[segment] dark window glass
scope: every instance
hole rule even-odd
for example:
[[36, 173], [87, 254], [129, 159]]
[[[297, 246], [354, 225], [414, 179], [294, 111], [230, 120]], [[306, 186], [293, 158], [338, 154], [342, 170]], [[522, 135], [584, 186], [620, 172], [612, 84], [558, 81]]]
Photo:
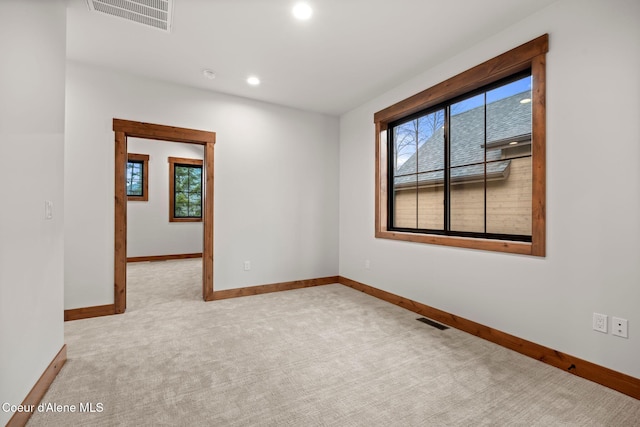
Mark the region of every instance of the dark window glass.
[[423, 232], [447, 235], [531, 241], [532, 172], [531, 167], [531, 73], [526, 72], [448, 101], [439, 106], [390, 124], [388, 150], [390, 199], [388, 228], [393, 230]]
[[196, 165], [186, 165], [176, 164], [174, 170], [174, 218], [202, 218], [202, 166]]
[[128, 161], [126, 171], [126, 188], [127, 196], [144, 196], [143, 186], [144, 161]]

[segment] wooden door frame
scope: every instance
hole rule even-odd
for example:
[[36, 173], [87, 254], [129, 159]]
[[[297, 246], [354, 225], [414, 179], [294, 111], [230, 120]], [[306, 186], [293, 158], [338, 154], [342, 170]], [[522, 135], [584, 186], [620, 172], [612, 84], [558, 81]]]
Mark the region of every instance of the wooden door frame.
[[130, 137], [204, 145], [205, 182], [204, 191], [203, 240], [203, 256], [202, 293], [204, 301], [209, 301], [213, 299], [213, 231], [214, 209], [214, 148], [216, 133], [211, 132], [117, 119], [113, 118], [113, 130], [115, 134], [115, 197], [114, 214], [115, 218], [114, 251], [114, 299], [115, 313], [124, 313], [126, 309], [127, 218], [126, 174], [127, 150], [127, 138]]

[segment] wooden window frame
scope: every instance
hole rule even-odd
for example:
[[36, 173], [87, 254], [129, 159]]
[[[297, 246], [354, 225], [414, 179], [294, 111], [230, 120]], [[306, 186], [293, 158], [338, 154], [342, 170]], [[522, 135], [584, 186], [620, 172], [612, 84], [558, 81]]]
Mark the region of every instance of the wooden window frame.
[[127, 201], [148, 201], [148, 169], [149, 155], [132, 153], [127, 153], [127, 162], [131, 161], [142, 162], [143, 164], [143, 181], [142, 185], [143, 189], [143, 196], [127, 195]]
[[[375, 178], [375, 237], [380, 238], [457, 247], [537, 256], [544, 257], [546, 244], [546, 54], [548, 50], [548, 34], [545, 34], [406, 99], [384, 109], [374, 114], [375, 132], [375, 157], [376, 161]], [[388, 180], [387, 141], [386, 134], [390, 123], [440, 104], [520, 72], [530, 68], [533, 82], [532, 93], [532, 230], [531, 242], [523, 242], [480, 238], [445, 236], [432, 234], [392, 231], [388, 229], [388, 205], [389, 197]]]
[[203, 161], [199, 159], [180, 158], [174, 157], [168, 157], [169, 167], [169, 222], [202, 222], [202, 216], [197, 218], [193, 217], [175, 217], [175, 167], [182, 165], [194, 165], [202, 167]]

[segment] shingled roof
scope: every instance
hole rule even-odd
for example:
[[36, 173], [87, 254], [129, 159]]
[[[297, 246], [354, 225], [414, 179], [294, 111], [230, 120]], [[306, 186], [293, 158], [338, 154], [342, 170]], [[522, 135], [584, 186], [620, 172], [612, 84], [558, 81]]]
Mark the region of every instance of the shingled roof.
[[[526, 135], [531, 135], [531, 103], [519, 103], [524, 98], [530, 98], [530, 91], [525, 91], [494, 102], [487, 104], [487, 136], [486, 140], [487, 150], [487, 177], [491, 179], [503, 179], [508, 176], [509, 160], [495, 161], [501, 159], [503, 145], [500, 141], [515, 139], [522, 141], [527, 140]], [[480, 106], [451, 116], [451, 165], [450, 178], [453, 183], [474, 180], [484, 177], [484, 165], [478, 163], [484, 161], [485, 140], [483, 136], [484, 120], [484, 107]], [[444, 183], [443, 161], [444, 157], [444, 129], [440, 126], [430, 138], [421, 145], [416, 152], [402, 164], [396, 173], [395, 182], [396, 188], [416, 184], [416, 174], [420, 185]]]

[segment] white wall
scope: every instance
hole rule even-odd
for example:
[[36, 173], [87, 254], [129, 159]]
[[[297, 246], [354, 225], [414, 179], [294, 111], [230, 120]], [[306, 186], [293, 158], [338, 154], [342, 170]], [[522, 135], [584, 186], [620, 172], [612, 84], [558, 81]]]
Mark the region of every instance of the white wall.
[[[65, 39], [66, 12], [64, 2], [3, 1], [0, 5], [0, 16], [7, 17], [0, 28], [0, 146], [0, 171], [2, 207], [0, 211], [0, 403], [20, 404], [63, 345], [63, 174]], [[53, 219], [44, 220], [44, 200], [53, 201]], [[0, 425], [5, 425], [13, 414], [0, 410]]]
[[128, 201], [127, 206], [127, 256], [131, 257], [198, 253], [202, 252], [203, 240], [203, 222], [169, 222], [169, 168], [168, 157], [174, 157], [196, 159], [204, 159], [204, 147], [200, 145], [133, 138], [128, 138], [127, 145], [129, 153], [146, 154], [150, 156], [148, 166], [148, 201]]
[[[640, 3], [634, 0], [563, 0], [556, 3], [454, 57], [341, 117], [340, 134], [340, 275], [345, 276], [633, 376], [640, 377], [640, 122], [640, 48]], [[547, 258], [539, 258], [378, 239], [374, 239], [374, 112], [547, 32], [550, 36], [550, 50], [547, 57], [548, 84], [547, 89]], [[593, 311], [629, 319], [629, 340], [592, 331], [591, 318]], [[364, 259], [371, 259], [371, 270], [364, 269]]]
[[[118, 118], [212, 131], [216, 132], [215, 160], [214, 285], [216, 290], [335, 275], [338, 271], [338, 119], [236, 97], [183, 87], [72, 62], [67, 62], [67, 124], [65, 140], [65, 309], [113, 303], [114, 142], [111, 119]], [[244, 260], [251, 261], [252, 271], [243, 271]]]

